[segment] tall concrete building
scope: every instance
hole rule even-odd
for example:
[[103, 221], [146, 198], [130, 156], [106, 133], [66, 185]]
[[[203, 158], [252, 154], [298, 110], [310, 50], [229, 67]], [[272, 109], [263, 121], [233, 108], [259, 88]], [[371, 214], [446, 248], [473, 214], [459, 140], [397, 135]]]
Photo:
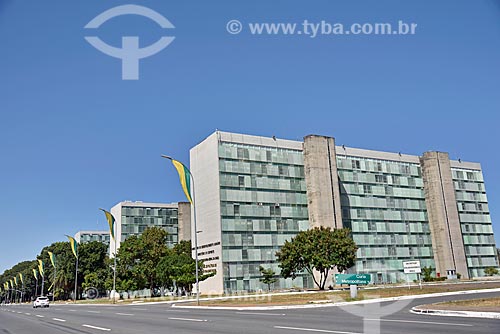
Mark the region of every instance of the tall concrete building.
[[[200, 284], [202, 292], [215, 292], [245, 290], [254, 291], [265, 287], [260, 281], [259, 265], [279, 272], [274, 253], [287, 241], [299, 232], [315, 226], [326, 226], [334, 228], [349, 227], [358, 248], [356, 265], [349, 272], [372, 273], [375, 282], [394, 282], [408, 278], [403, 272], [403, 261], [420, 259], [422, 266], [434, 267], [438, 276], [446, 276], [449, 270], [459, 273], [465, 278], [483, 276], [485, 267], [498, 266], [492, 229], [481, 166], [476, 163], [449, 160], [447, 153], [425, 152], [422, 157], [336, 146], [333, 138], [313, 135], [305, 137], [303, 142], [230, 133], [217, 131], [190, 150], [190, 168], [196, 180], [195, 194], [198, 231], [198, 256], [204, 260], [205, 270], [214, 270], [218, 273]], [[300, 287], [313, 287], [312, 279], [305, 274], [293, 280], [280, 279], [275, 288]]]
[[[140, 235], [147, 227], [160, 227], [168, 231], [167, 242], [171, 247], [182, 240], [190, 240], [191, 230], [191, 207], [189, 203], [182, 202], [169, 204], [161, 203], [151, 203], [136, 201], [137, 202], [125, 201], [119, 203], [112, 207], [110, 211], [115, 218], [117, 237], [116, 249], [118, 250], [122, 242], [132, 235]], [[113, 257], [115, 242], [112, 238], [110, 241], [110, 253]]]

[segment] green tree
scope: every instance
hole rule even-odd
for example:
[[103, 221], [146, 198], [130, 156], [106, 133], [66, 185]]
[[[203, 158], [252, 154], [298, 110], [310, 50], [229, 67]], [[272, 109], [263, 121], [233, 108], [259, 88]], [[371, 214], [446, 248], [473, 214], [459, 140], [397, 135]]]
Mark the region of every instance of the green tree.
[[497, 268], [493, 267], [488, 267], [486, 268], [485, 268], [484, 272], [486, 276], [491, 276], [498, 275], [499, 271]]
[[422, 277], [424, 282], [431, 282], [433, 279], [432, 275], [433, 271], [433, 268], [429, 266], [430, 267], [423, 267], [422, 270]]
[[[298, 273], [305, 270], [309, 273], [320, 290], [324, 290], [329, 271], [336, 267], [341, 272], [354, 265], [356, 257], [357, 246], [351, 238], [349, 229], [333, 229], [322, 227], [316, 227], [307, 231], [299, 232], [291, 241], [287, 241], [276, 254], [281, 270], [281, 275], [285, 278], [295, 278]], [[319, 280], [314, 276], [314, 271], [319, 272]]]
[[167, 233], [164, 229], [157, 227], [146, 228], [140, 236], [132, 236], [126, 239], [121, 245], [117, 255], [117, 272], [118, 276], [117, 283], [118, 287], [122, 290], [134, 290], [146, 288], [153, 289], [158, 286], [157, 267], [159, 260], [165, 256], [168, 252], [167, 241]]
[[272, 290], [271, 289], [271, 284], [273, 284], [277, 282], [278, 280], [279, 279], [275, 277], [276, 275], [276, 273], [270, 268], [266, 269], [262, 266], [260, 266], [259, 268], [260, 274], [261, 272], [262, 277], [260, 280], [260, 281], [268, 286], [268, 291]]
[[[165, 255], [159, 262], [157, 268], [157, 276], [162, 285], [170, 289], [173, 289], [174, 283], [179, 288], [184, 289], [189, 292], [192, 291], [192, 287], [196, 280], [196, 261], [192, 257], [190, 241], [181, 241], [179, 244], [175, 245], [173, 249], [168, 251]], [[204, 273], [203, 268], [203, 261], [198, 261], [198, 276], [200, 282], [205, 280], [210, 277], [214, 276], [215, 272]]]

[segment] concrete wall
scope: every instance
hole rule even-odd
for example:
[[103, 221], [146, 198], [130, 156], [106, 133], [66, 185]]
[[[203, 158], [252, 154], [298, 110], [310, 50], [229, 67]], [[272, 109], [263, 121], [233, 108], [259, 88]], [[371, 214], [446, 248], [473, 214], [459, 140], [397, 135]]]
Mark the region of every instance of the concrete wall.
[[189, 202], [179, 202], [178, 205], [178, 241], [187, 240], [191, 240], [191, 206]]
[[333, 228], [342, 228], [340, 193], [336, 158], [335, 143], [333, 138], [314, 135], [309, 135], [304, 138], [304, 165], [308, 202], [309, 224], [311, 228], [321, 226]]
[[442, 276], [446, 276], [446, 270], [454, 269], [465, 278], [469, 278], [464, 246], [452, 177], [451, 168], [451, 163], [447, 153], [437, 152], [426, 152], [421, 159], [421, 163], [425, 190], [426, 203], [430, 228], [432, 237], [433, 249], [436, 267], [436, 272]]
[[[216, 270], [216, 275], [200, 283], [200, 291], [204, 294], [223, 293], [223, 270], [222, 265], [221, 224], [219, 162], [218, 145], [218, 137], [219, 133], [216, 132], [199, 144], [190, 150], [190, 169], [195, 180], [194, 189], [196, 216], [198, 246], [199, 248], [198, 252], [200, 260], [209, 259], [204, 264]], [[192, 246], [194, 247], [195, 230], [193, 220], [193, 227], [191, 233]]]

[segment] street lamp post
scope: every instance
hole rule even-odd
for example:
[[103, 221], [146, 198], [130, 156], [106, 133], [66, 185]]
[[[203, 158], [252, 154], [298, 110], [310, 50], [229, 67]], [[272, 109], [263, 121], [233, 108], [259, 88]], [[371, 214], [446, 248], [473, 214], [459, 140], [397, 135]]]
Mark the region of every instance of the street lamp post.
[[[196, 294], [196, 298], [197, 304], [199, 307], [200, 303], [199, 296], [200, 295], [199, 290], [199, 277], [198, 270], [199, 272], [198, 263], [198, 253], [197, 230], [196, 215], [195, 188], [195, 181], [194, 177], [191, 172], [189, 172], [191, 181], [192, 183], [192, 194], [189, 194], [192, 196], [193, 216], [194, 237], [195, 259], [195, 266]], [[172, 157], [164, 155], [161, 155], [161, 157], [165, 158], [172, 161], [173, 159]]]

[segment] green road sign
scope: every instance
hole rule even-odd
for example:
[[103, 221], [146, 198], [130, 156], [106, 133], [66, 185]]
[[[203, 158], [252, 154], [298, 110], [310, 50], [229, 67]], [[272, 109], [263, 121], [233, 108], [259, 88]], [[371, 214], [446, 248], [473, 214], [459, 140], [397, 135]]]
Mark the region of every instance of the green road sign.
[[335, 276], [336, 284], [347, 284], [352, 285], [369, 284], [371, 281], [371, 275], [369, 274], [336, 274]]

